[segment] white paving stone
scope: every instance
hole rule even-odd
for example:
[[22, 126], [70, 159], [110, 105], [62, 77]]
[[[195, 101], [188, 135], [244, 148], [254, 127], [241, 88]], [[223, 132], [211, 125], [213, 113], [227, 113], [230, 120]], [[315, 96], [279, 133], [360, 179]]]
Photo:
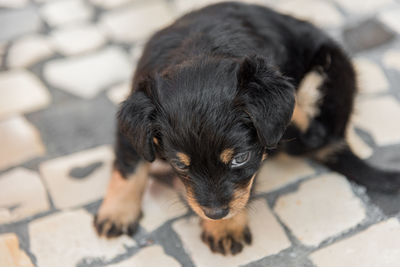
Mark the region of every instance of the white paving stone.
[[130, 83], [126, 82], [127, 83], [122, 83], [112, 87], [109, 91], [108, 89], [107, 95], [111, 101], [115, 104], [119, 104], [127, 98], [131, 89], [130, 87], [131, 87]]
[[44, 69], [44, 75], [51, 84], [70, 93], [86, 98], [92, 98], [99, 92], [112, 84], [128, 80], [131, 75], [131, 67], [129, 63], [127, 55], [119, 48], [108, 48], [98, 52], [83, 56], [56, 60], [49, 62]]
[[147, 266], [151, 267], [152, 266], [157, 267], [155, 266], [164, 267], [177, 267], [181, 266], [174, 258], [165, 254], [161, 246], [155, 245], [156, 246], [147, 247], [141, 250], [136, 254], [128, 259], [116, 264], [109, 265], [109, 267], [132, 267], [136, 266], [139, 267], [143, 266], [143, 267]]
[[101, 23], [106, 31], [113, 40], [120, 42], [130, 42], [140, 40], [147, 38], [151, 34], [165, 26], [173, 20], [166, 2], [162, 1], [149, 1], [147, 2], [140, 2], [128, 7], [106, 13], [101, 19]]
[[265, 193], [273, 191], [311, 175], [315, 173], [314, 169], [302, 158], [298, 158], [289, 156], [284, 154], [282, 154], [274, 158], [267, 159], [263, 165], [257, 177], [256, 192], [261, 192]]
[[383, 61], [386, 67], [388, 68], [398, 70], [396, 71], [400, 72], [400, 50], [389, 50], [384, 54]]
[[383, 72], [380, 67], [371, 61], [367, 59], [363, 58], [358, 58], [353, 61], [356, 69], [358, 80], [358, 86], [361, 93], [365, 93], [369, 94], [374, 93], [381, 93], [387, 91], [389, 86], [388, 82]]
[[331, 27], [335, 27], [339, 26], [343, 24], [343, 17], [339, 12], [332, 4], [327, 1], [317, 0], [291, 0], [287, 1], [281, 1], [274, 7], [278, 10], [284, 13], [286, 13], [302, 19], [305, 19], [319, 26]]
[[32, 33], [37, 32], [40, 28], [42, 24], [36, 10], [33, 6], [29, 6], [25, 8], [11, 10], [7, 9], [0, 9], [0, 23], [1, 27], [0, 34], [0, 42], [9, 41], [21, 36]]
[[255, 261], [261, 258], [276, 254], [292, 245], [286, 236], [284, 230], [279, 224], [266, 204], [264, 200], [257, 200], [252, 203], [252, 208], [250, 209], [249, 226], [252, 233], [253, 239], [251, 246], [245, 246], [242, 252], [234, 256], [230, 255], [225, 256], [218, 254], [212, 253], [210, 249], [201, 240], [201, 229], [199, 223], [198, 217], [184, 218], [175, 222], [172, 227], [181, 239], [187, 252], [191, 257], [195, 265], [199, 267], [218, 266], [236, 266], [243, 265], [250, 262]]
[[19, 116], [11, 117], [5, 120], [0, 121], [0, 170], [22, 163], [28, 160], [45, 154], [45, 148], [41, 140], [40, 135], [36, 128], [24, 118]]
[[392, 0], [350, 0], [352, 1], [346, 0], [337, 0], [335, 1], [350, 13], [360, 14], [367, 13], [372, 13], [376, 12], [380, 8], [384, 6], [390, 5], [394, 1]]
[[98, 258], [105, 261], [113, 259], [113, 258], [126, 252], [126, 247], [132, 247], [136, 244], [134, 240], [126, 236], [110, 239], [98, 238], [93, 226], [93, 216], [84, 210], [77, 210], [75, 211], [68, 211], [54, 214], [31, 222], [28, 227], [30, 240], [30, 247], [37, 260], [37, 265], [41, 267], [67, 266], [75, 266], [85, 258], [93, 259]]
[[135, 44], [130, 50], [131, 59], [135, 65], [138, 62], [143, 52], [146, 42], [140, 41], [142, 42], [138, 41], [140, 42], [136, 42]]
[[13, 233], [8, 233], [0, 235], [0, 266], [5, 267], [34, 267], [30, 259], [24, 251], [20, 249], [18, 237]]
[[29, 36], [22, 38], [14, 43], [11, 47], [7, 59], [9, 66], [14, 68], [23, 67], [27, 67], [31, 65], [52, 55], [53, 51], [52, 47], [47, 38], [40, 36], [33, 35], [35, 36]]
[[47, 197], [46, 191], [37, 173], [23, 168], [17, 168], [13, 170], [3, 174], [0, 177], [0, 224], [13, 222], [36, 214], [45, 211], [49, 209], [49, 203]]
[[353, 194], [349, 183], [344, 177], [334, 173], [328, 173], [316, 178], [303, 182], [299, 187], [298, 191], [283, 196], [278, 199], [274, 209], [281, 221], [286, 224], [301, 243], [310, 246], [317, 246], [323, 241], [330, 237], [334, 236], [346, 231], [360, 223], [366, 217], [364, 208], [360, 200]]
[[[197, 9], [204, 7], [208, 5], [214, 4], [222, 2], [226, 2], [226, 0], [198, 0], [194, 1], [180, 0], [174, 0], [173, 3], [176, 16], [179, 16], [194, 10]], [[240, 2], [248, 3], [250, 4], [269, 5], [273, 4], [274, 0], [241, 0]]]
[[374, 99], [366, 98], [358, 101], [355, 112], [354, 119], [354, 124], [358, 127], [370, 133], [377, 145], [381, 146], [394, 144], [400, 142], [400, 123], [395, 123], [400, 116], [400, 103], [390, 96], [382, 96], [384, 97], [372, 98]]
[[[110, 178], [113, 155], [111, 148], [107, 146], [103, 146], [92, 149], [83, 151], [66, 156], [49, 160], [39, 165], [40, 172], [49, 190], [55, 206], [60, 209], [83, 205], [99, 199], [104, 196]], [[103, 164], [96, 168], [85, 177], [81, 178], [72, 177], [70, 173], [73, 168], [83, 168], [99, 162]]]
[[40, 11], [44, 19], [49, 25], [53, 26], [57, 26], [85, 21], [87, 21], [92, 15], [92, 10], [81, 0], [61, 0], [59, 1], [50, 1], [43, 6]]
[[168, 220], [176, 217], [184, 215], [187, 211], [186, 206], [181, 202], [177, 193], [172, 189], [160, 183], [151, 179], [144, 194], [142, 205], [143, 217], [140, 222], [140, 225], [150, 232], [156, 229], [163, 224]]
[[356, 132], [353, 124], [350, 124], [347, 129], [346, 140], [350, 147], [353, 152], [358, 156], [363, 159], [366, 159], [373, 155], [373, 149], [366, 143], [363, 140]]
[[397, 8], [392, 8], [385, 11], [379, 14], [378, 17], [381, 21], [400, 34], [400, 18], [399, 20], [400, 14], [400, 7], [395, 7]]
[[27, 113], [41, 109], [47, 106], [50, 101], [50, 96], [47, 90], [37, 77], [25, 70], [13, 70], [9, 71], [3, 72], [0, 75], [0, 119], [14, 114], [23, 113]]
[[131, 2], [131, 0], [89, 0], [91, 3], [97, 6], [108, 9], [119, 7], [123, 5]]
[[366, 230], [353, 236], [335, 243], [311, 254], [310, 258], [317, 267], [353, 267], [357, 266], [368, 267], [394, 267], [399, 266], [400, 258], [400, 225], [398, 220], [394, 218], [372, 226]]
[[0, 0], [0, 7], [13, 8], [20, 8], [26, 6], [28, 4], [28, 0]]
[[101, 46], [107, 41], [102, 31], [98, 27], [90, 25], [74, 25], [74, 26], [62, 28], [52, 33], [52, 40], [57, 50], [61, 53], [65, 55], [74, 55], [96, 49]]

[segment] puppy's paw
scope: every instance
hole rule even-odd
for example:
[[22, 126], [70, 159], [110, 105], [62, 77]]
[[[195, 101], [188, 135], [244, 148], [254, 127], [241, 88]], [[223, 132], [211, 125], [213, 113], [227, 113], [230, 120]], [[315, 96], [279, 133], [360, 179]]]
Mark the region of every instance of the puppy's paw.
[[247, 224], [243, 224], [239, 221], [235, 221], [234, 219], [226, 219], [228, 220], [213, 221], [203, 220], [201, 224], [203, 229], [201, 237], [203, 242], [207, 244], [210, 248], [212, 252], [219, 253], [224, 254], [222, 255], [230, 254], [234, 255], [239, 253], [243, 250], [243, 246], [247, 244], [251, 244], [252, 240], [252, 236], [249, 228]]
[[123, 209], [116, 207], [113, 209], [109, 207], [103, 203], [98, 213], [94, 217], [94, 226], [99, 236], [104, 236], [108, 238], [116, 237], [122, 235], [122, 234], [133, 235], [136, 231], [138, 227], [139, 221], [142, 215], [140, 211], [134, 212], [131, 210]]

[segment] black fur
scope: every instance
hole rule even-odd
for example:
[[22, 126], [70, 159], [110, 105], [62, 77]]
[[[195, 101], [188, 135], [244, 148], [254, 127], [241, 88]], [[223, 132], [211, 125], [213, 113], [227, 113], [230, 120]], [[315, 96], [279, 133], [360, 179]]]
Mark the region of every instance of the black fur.
[[[149, 41], [138, 64], [133, 83], [133, 92], [123, 104], [119, 113], [119, 144], [126, 144], [126, 140], [130, 141], [129, 145], [117, 147], [117, 167], [126, 172], [132, 171], [141, 158], [152, 162], [157, 157], [170, 162], [176, 159], [176, 152], [183, 152], [190, 156], [191, 163], [188, 169], [183, 171], [177, 170], [186, 185], [191, 187], [199, 204], [205, 207], [227, 206], [234, 191], [245, 186], [258, 169], [264, 152], [282, 149], [290, 153], [311, 156], [320, 149], [344, 140], [345, 132], [352, 109], [356, 86], [354, 70], [349, 60], [338, 45], [317, 28], [307, 22], [277, 13], [265, 7], [236, 3], [220, 3], [185, 15], [170, 26], [156, 33]], [[378, 171], [360, 160], [347, 148], [321, 161], [327, 166], [346, 175], [357, 182], [378, 190], [397, 191], [400, 186], [400, 174]], [[293, 112], [295, 90], [306, 73], [314, 69], [323, 72], [327, 78], [321, 88], [323, 98], [320, 104], [320, 112], [305, 133], [301, 133], [293, 124], [286, 130]], [[220, 153], [227, 148], [233, 148], [235, 154], [245, 151], [252, 151], [250, 162], [242, 167], [234, 169], [220, 161]], [[277, 143], [282, 139], [292, 141]], [[158, 141], [157, 146], [153, 141], [154, 136]]]

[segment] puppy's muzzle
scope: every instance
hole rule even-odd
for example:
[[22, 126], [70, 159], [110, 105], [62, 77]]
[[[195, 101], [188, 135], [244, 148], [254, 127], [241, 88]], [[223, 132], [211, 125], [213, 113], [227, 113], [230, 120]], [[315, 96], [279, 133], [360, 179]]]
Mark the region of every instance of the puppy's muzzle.
[[228, 215], [229, 211], [229, 208], [220, 207], [216, 207], [210, 208], [202, 207], [202, 209], [205, 215], [209, 218], [215, 220], [221, 219]]

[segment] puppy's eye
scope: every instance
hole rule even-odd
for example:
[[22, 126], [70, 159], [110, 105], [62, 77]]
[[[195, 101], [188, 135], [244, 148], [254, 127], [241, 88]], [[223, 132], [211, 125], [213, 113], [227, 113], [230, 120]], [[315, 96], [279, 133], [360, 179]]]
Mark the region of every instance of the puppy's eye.
[[250, 158], [250, 152], [244, 152], [236, 155], [231, 162], [231, 166], [234, 167], [238, 167], [244, 165]]
[[185, 170], [189, 167], [180, 161], [175, 159], [176, 160], [172, 160], [171, 162], [174, 167], [181, 170]]

